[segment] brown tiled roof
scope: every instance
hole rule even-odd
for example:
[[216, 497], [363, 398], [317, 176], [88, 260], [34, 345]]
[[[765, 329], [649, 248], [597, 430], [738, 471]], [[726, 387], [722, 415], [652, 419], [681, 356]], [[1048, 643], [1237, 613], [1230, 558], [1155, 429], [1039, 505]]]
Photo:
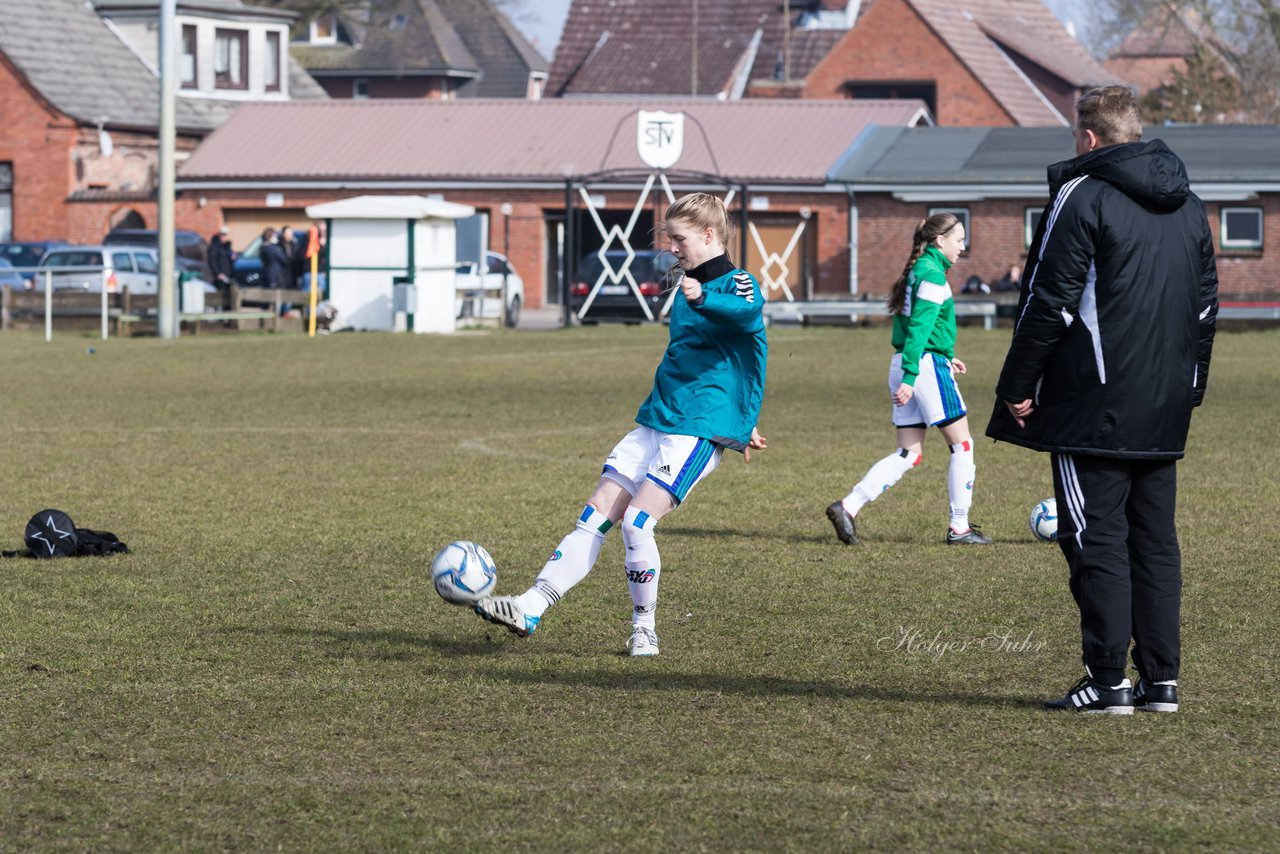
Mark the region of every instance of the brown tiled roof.
[[551, 182], [604, 169], [649, 170], [636, 154], [636, 112], [641, 109], [685, 112], [684, 155], [675, 167], [761, 182], [823, 184], [826, 174], [868, 126], [906, 126], [925, 109], [920, 101], [712, 101], [548, 99], [543, 101], [479, 99], [451, 101], [373, 100], [246, 105], [198, 148], [182, 169], [180, 182], [455, 181], [489, 180]]
[[1087, 53], [1040, 0], [907, 0], [927, 23], [1020, 126], [1062, 125], [1064, 119], [1030, 83], [1005, 54], [1000, 45], [1018, 52], [1079, 88], [1113, 81], [1114, 77]]
[[1167, 57], [1189, 57], [1202, 37], [1196, 32], [1200, 29], [1199, 19], [1192, 14], [1170, 14], [1166, 8], [1162, 7], [1131, 31], [1116, 49], [1110, 54], [1110, 58]]
[[[549, 96], [600, 95], [693, 95], [692, 13], [690, 0], [573, 0], [551, 70], [548, 88]], [[783, 26], [782, 5], [778, 0], [699, 0], [697, 96], [715, 95], [731, 90], [735, 74], [749, 54], [757, 29], [761, 34], [753, 77], [766, 67], [764, 76], [771, 77]]]

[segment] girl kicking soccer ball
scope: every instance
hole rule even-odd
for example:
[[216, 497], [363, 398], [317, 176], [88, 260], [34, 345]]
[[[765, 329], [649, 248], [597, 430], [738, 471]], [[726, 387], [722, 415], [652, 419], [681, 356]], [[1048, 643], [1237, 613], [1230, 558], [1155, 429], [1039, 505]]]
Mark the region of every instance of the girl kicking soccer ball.
[[489, 597], [473, 606], [478, 615], [523, 637], [533, 633], [547, 609], [566, 595], [593, 568], [608, 531], [620, 523], [626, 551], [625, 570], [633, 604], [631, 636], [628, 645], [631, 656], [651, 656], [660, 653], [654, 614], [662, 565], [654, 534], [656, 524], [684, 501], [694, 486], [716, 469], [726, 448], [744, 453], [767, 446], [756, 428], [764, 390], [767, 344], [762, 314], [763, 299], [754, 278], [731, 263], [724, 248], [731, 240], [731, 223], [723, 202], [712, 195], [697, 193], [681, 197], [667, 211], [665, 231], [684, 275], [671, 312], [669, 344], [655, 374], [653, 388], [635, 418], [639, 426], [624, 437], [606, 457], [601, 478], [572, 531], [559, 544], [531, 587], [521, 595]]
[[949, 544], [988, 544], [993, 542], [968, 521], [976, 469], [966, 409], [953, 375], [966, 373], [966, 365], [954, 356], [956, 333], [953, 295], [945, 275], [964, 249], [965, 229], [955, 214], [938, 213], [921, 222], [916, 228], [911, 256], [890, 294], [888, 306], [893, 318], [892, 344], [895, 351], [890, 364], [889, 381], [898, 446], [893, 453], [876, 463], [845, 498], [830, 505], [826, 512], [840, 541], [851, 546], [859, 542], [854, 520], [865, 505], [875, 500], [922, 460], [922, 445], [929, 425], [937, 426], [951, 449], [948, 483], [951, 515], [945, 541]]

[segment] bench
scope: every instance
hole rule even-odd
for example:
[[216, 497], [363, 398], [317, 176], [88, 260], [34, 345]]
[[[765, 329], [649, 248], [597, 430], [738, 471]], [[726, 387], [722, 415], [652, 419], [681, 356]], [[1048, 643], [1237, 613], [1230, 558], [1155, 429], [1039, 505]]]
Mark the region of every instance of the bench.
[[[823, 322], [856, 324], [867, 318], [886, 318], [890, 316], [887, 306], [882, 300], [818, 300], [801, 302], [774, 301], [764, 304], [764, 315], [767, 323], [794, 323], [805, 326]], [[984, 329], [990, 330], [995, 328], [998, 309], [997, 302], [993, 300], [955, 300], [956, 317], [982, 317]]]

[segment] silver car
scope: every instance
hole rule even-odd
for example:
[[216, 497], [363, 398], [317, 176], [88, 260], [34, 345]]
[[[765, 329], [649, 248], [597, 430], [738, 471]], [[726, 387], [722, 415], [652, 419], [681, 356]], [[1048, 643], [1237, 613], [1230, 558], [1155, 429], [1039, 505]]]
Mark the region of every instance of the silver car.
[[[50, 250], [41, 261], [40, 268], [53, 268], [50, 273], [54, 291], [78, 291], [92, 293], [116, 293], [127, 287], [132, 294], [155, 294], [157, 290], [159, 262], [155, 247], [113, 245], [80, 245], [60, 247]], [[34, 286], [39, 292], [45, 289], [46, 271], [42, 269], [36, 272]]]

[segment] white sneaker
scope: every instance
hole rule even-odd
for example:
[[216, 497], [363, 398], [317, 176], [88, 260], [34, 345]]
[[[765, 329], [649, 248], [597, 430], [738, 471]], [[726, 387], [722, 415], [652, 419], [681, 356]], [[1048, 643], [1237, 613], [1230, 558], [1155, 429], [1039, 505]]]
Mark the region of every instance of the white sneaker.
[[653, 629], [640, 626], [634, 626], [631, 636], [627, 643], [631, 657], [644, 656], [655, 656], [659, 654], [659, 644], [658, 637]]

